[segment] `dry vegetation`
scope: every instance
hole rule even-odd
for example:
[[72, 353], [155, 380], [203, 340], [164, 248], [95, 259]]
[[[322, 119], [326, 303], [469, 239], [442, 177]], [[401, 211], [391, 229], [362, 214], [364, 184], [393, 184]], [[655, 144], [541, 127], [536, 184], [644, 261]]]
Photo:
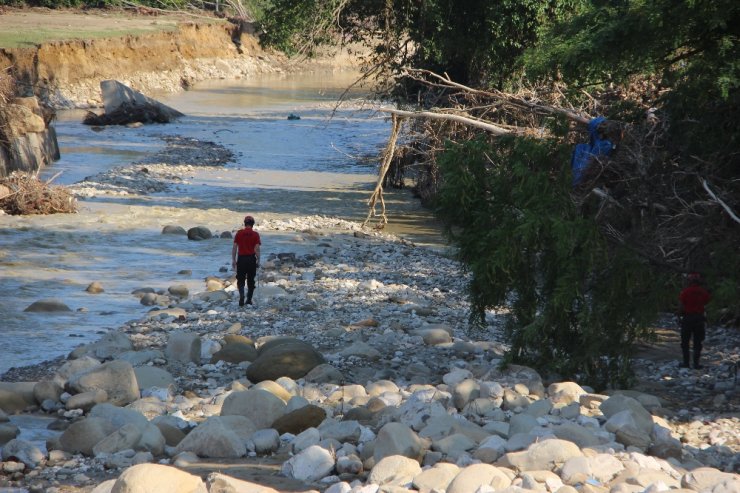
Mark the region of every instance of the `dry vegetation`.
[[48, 181], [43, 181], [32, 175], [24, 173], [15, 172], [8, 176], [0, 179], [0, 191], [7, 189], [8, 194], [0, 193], [0, 209], [8, 214], [15, 215], [47, 214], [62, 213], [75, 213], [77, 206], [74, 196], [63, 186], [54, 186]]
[[464, 142], [476, 137], [482, 128], [492, 139], [507, 134], [535, 137], [553, 137], [544, 120], [562, 117], [571, 124], [565, 140], [572, 145], [588, 140], [583, 130], [591, 115], [599, 114], [599, 108], [625, 100], [635, 101], [646, 116], [640, 123], [606, 121], [600, 128], [617, 147], [611, 157], [593, 160], [583, 182], [572, 190], [572, 199], [588, 215], [594, 217], [604, 233], [612, 242], [625, 246], [651, 262], [678, 272], [685, 272], [688, 266], [707, 263], [706, 251], [698, 247], [699, 240], [714, 243], [730, 236], [740, 222], [736, 211], [740, 210], [737, 182], [718, 166], [695, 157], [691, 162], [677, 163], [667, 150], [667, 122], [658, 118], [640, 98], [651, 92], [652, 84], [646, 80], [629, 92], [619, 93], [606, 92], [585, 99], [581, 107], [568, 106], [562, 91], [549, 88], [535, 88], [515, 94], [469, 88], [430, 71], [418, 70], [407, 73], [414, 81], [427, 87], [432, 109], [424, 112], [385, 111], [407, 121], [409, 134], [425, 137], [395, 148], [391, 162], [381, 172], [384, 185], [403, 186], [405, 174], [416, 168], [415, 192], [425, 201], [435, 197], [439, 183], [439, 173], [436, 158], [448, 142]]

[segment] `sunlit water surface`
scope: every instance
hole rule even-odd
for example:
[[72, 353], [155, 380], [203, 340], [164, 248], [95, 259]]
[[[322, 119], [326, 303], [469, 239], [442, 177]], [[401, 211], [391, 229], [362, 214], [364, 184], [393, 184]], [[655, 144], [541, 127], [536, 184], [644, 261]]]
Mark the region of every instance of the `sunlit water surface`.
[[[5, 343], [0, 348], [0, 372], [65, 354], [74, 347], [129, 320], [143, 316], [147, 310], [130, 291], [144, 286], [162, 290], [173, 284], [186, 284], [192, 292], [203, 291], [203, 279], [229, 264], [231, 239], [191, 242], [181, 236], [161, 235], [162, 226], [170, 224], [187, 228], [203, 224], [216, 233], [237, 230], [245, 212], [260, 218], [281, 218], [317, 214], [362, 221], [367, 213], [367, 200], [376, 180], [377, 156], [388, 138], [389, 124], [385, 118], [363, 108], [362, 93], [354, 92], [349, 107], [335, 109], [335, 102], [354, 74], [304, 74], [290, 77], [262, 77], [247, 81], [212, 82], [160, 100], [188, 115], [173, 124], [144, 126], [139, 128], [108, 127], [98, 132], [80, 123], [84, 112], [74, 111], [60, 113], [56, 125], [62, 158], [41, 173], [44, 178], [55, 176], [55, 183], [70, 184], [105, 170], [144, 159], [163, 147], [162, 136], [177, 135], [218, 142], [233, 151], [237, 158], [226, 166], [197, 168], [185, 181], [167, 192], [144, 196], [108, 197], [82, 200], [80, 213], [22, 217], [0, 216], [0, 325]], [[421, 243], [438, 243], [439, 230], [407, 191], [388, 193], [386, 200], [391, 218], [389, 230]], [[56, 298], [67, 304], [74, 312], [60, 315], [24, 313], [23, 309], [42, 298]], [[269, 234], [264, 240], [264, 254], [298, 250], [290, 234]], [[91, 281], [100, 281], [106, 291], [95, 296], [84, 291]], [[299, 120], [286, 119], [291, 112], [300, 116]]]

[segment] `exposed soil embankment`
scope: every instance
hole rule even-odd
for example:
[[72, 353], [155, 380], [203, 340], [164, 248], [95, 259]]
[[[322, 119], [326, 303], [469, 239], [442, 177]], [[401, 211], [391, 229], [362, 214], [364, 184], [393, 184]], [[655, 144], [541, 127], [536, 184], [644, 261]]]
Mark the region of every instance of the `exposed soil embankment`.
[[226, 22], [215, 24], [182, 24], [174, 31], [106, 39], [53, 42], [30, 48], [0, 49], [0, 66], [9, 67], [18, 84], [19, 92], [27, 94], [32, 92], [56, 108], [88, 107], [100, 105], [99, 82], [105, 79], [119, 79], [144, 92], [172, 92], [196, 81], [211, 78], [239, 78], [253, 73], [280, 70], [283, 64], [281, 57], [263, 52], [254, 36], [240, 32], [237, 26]]
[[[282, 54], [263, 50], [256, 36], [248, 32], [249, 26], [241, 27], [226, 21], [208, 19], [201, 22], [179, 22], [174, 30], [96, 39], [57, 41], [21, 48], [0, 48], [0, 68], [17, 81], [17, 94], [26, 96], [35, 95], [43, 102], [57, 109], [99, 107], [101, 103], [99, 82], [106, 79], [116, 79], [148, 95], [179, 91], [198, 81], [212, 79], [238, 79], [261, 73], [299, 70], [356, 68], [357, 60], [347, 54], [331, 55], [306, 63], [296, 64], [288, 61]], [[107, 20], [101, 17], [80, 15], [69, 17], [76, 20], [70, 28], [87, 23], [100, 24], [100, 29], [105, 29]], [[13, 22], [4, 15], [4, 22]], [[47, 24], [46, 16], [38, 14]]]
[[[100, 82], [107, 79], [115, 79], [149, 96], [180, 91], [198, 81], [218, 79], [239, 79], [263, 73], [297, 70], [348, 68], [357, 63], [348, 56], [329, 56], [308, 65], [291, 64], [282, 54], [263, 51], [256, 36], [243, 31], [247, 27], [216, 19], [206, 19], [198, 23], [177, 21], [176, 28], [133, 35], [118, 35], [112, 30], [122, 19], [82, 15], [76, 16], [69, 13], [18, 11], [0, 16], [0, 30], [16, 22], [41, 22], [36, 29], [61, 15], [66, 15], [64, 23], [74, 30], [87, 25], [104, 32], [111, 28], [113, 37], [96, 39], [55, 41], [19, 48], [0, 48], [0, 107], [15, 103], [15, 96], [36, 96], [41, 105], [55, 109], [92, 108], [102, 106]], [[0, 113], [0, 138], [0, 163], [0, 176], [4, 176], [15, 170], [34, 171], [48, 163], [58, 153], [52, 128], [11, 139], [6, 136], [10, 121]], [[122, 20], [148, 24], [153, 21], [138, 18]]]

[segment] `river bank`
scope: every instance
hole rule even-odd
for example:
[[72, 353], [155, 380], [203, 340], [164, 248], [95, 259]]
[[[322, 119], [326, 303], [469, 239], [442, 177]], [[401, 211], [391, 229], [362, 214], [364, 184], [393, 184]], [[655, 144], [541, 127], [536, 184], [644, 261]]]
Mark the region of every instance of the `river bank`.
[[[526, 368], [497, 369], [506, 346], [501, 341], [504, 313], [491, 313], [489, 326], [482, 333], [466, 326], [465, 278], [453, 258], [388, 235], [362, 230], [358, 224], [328, 217], [309, 216], [283, 220], [258, 220], [257, 228], [267, 243], [285, 235], [292, 245], [263, 260], [255, 307], [238, 308], [227, 263], [203, 284], [203, 291], [184, 294], [175, 276], [156, 296], [160, 303], [148, 315], [75, 352], [76, 359], [10, 371], [3, 380], [65, 381], [71, 394], [37, 389], [31, 394], [48, 398], [28, 408], [33, 414], [53, 419], [44, 423], [53, 435], [41, 442], [25, 441], [3, 463], [2, 486], [30, 491], [101, 492], [134, 485], [157, 488], [155, 475], [183, 482], [177, 470], [193, 475], [186, 479], [209, 478], [210, 492], [226, 481], [241, 491], [429, 491], [493, 491], [481, 485], [514, 491], [637, 491], [665, 486], [688, 491], [734, 491], [740, 478], [715, 470], [737, 471], [739, 424], [736, 413], [714, 413], [695, 407], [680, 409], [665, 407], [659, 398], [639, 392], [610, 392], [612, 399], [572, 383], [550, 382]], [[245, 377], [255, 356], [243, 344], [260, 347], [277, 337], [295, 337], [323, 356], [325, 362], [300, 378], [282, 377], [256, 385]], [[133, 366], [138, 393], [119, 412], [99, 402], [101, 388], [112, 396], [118, 384], [98, 379], [95, 392], [85, 394], [69, 383], [82, 367], [103, 369], [106, 360]], [[95, 446], [94, 420], [117, 422], [116, 447]], [[143, 435], [133, 431], [149, 420], [160, 428], [148, 445], [125, 445]], [[663, 375], [685, 380], [702, 376], [670, 365], [659, 368]], [[153, 466], [170, 469], [144, 470], [144, 482], [136, 483], [123, 473]], [[25, 426], [17, 417], [10, 415], [3, 429]], [[219, 422], [228, 416], [245, 416], [245, 424]], [[221, 433], [243, 435], [245, 440], [232, 443]], [[282, 414], [296, 429], [274, 420]], [[651, 438], [630, 432], [636, 426]], [[236, 411], [234, 400], [245, 399]]]
[[[678, 369], [674, 359], [639, 359], [636, 366], [642, 385], [652, 384], [654, 394], [636, 391], [597, 393], [573, 383], [562, 383], [524, 368], [498, 369], [505, 349], [502, 328], [507, 312], [492, 312], [485, 330], [467, 326], [466, 277], [457, 262], [442, 250], [418, 246], [400, 238], [362, 229], [358, 223], [324, 215], [269, 219], [257, 216], [266, 252], [254, 307], [238, 308], [228, 256], [231, 230], [206, 222], [216, 237], [196, 243], [181, 235], [163, 235], [174, 253], [186, 243], [209, 256], [220, 250], [224, 257], [195, 290], [182, 287], [192, 261], [174, 258], [170, 277], [138, 286], [142, 302], [152, 311], [105, 335], [101, 341], [76, 348], [72, 357], [12, 370], [2, 376], [5, 406], [18, 391], [10, 382], [42, 382], [18, 385], [31, 391], [22, 414], [6, 416], [5, 433], [20, 433], [2, 463], [5, 486], [29, 491], [102, 492], [124, 487], [133, 472], [155, 465], [169, 468], [141, 471], [151, 481], [160, 475], [174, 482], [178, 470], [192, 475], [177, 480], [209, 480], [211, 492], [228, 481], [243, 491], [434, 491], [477, 491], [481, 485], [514, 486], [516, 491], [590, 491], [594, 487], [628, 492], [665, 486], [693, 491], [733, 491], [738, 476], [720, 473], [737, 471], [740, 429], [732, 379], [722, 364], [731, 348], [707, 344], [705, 372]], [[164, 151], [175, 158], [171, 164], [150, 165], [145, 174], [136, 165], [116, 168], [75, 186], [96, 198], [146, 194], [180, 182], [182, 162], [216, 163], [224, 149], [191, 142], [201, 160]], [[262, 346], [277, 337], [297, 338], [325, 361], [300, 378], [274, 377], [259, 384], [250, 369]], [[116, 373], [113, 383], [98, 379], [93, 389], [81, 393], [73, 374], [112, 366], [129, 364], [132, 373]], [[136, 386], [119, 412], [102, 401], [118, 393], [120, 380]], [[272, 418], [289, 414], [292, 429]], [[730, 332], [716, 337], [737, 346]], [[94, 432], [94, 422], [111, 423]], [[163, 492], [160, 484], [140, 483]], [[244, 438], [235, 442], [225, 437], [235, 434]], [[155, 422], [159, 431], [141, 428]], [[246, 402], [233, 408], [236, 399]]]
[[[251, 26], [237, 26], [223, 19], [175, 14], [138, 14], [133, 11], [94, 11], [74, 12], [43, 9], [4, 9], [0, 16], [0, 31], [4, 32], [5, 46], [0, 43], [0, 67], [6, 68], [15, 81], [21, 94], [32, 92], [43, 102], [54, 109], [91, 108], [101, 107], [100, 80], [114, 79], [148, 95], [157, 96], [178, 92], [204, 80], [232, 80], [268, 73], [358, 70], [358, 61], [345, 50], [329, 53], [311, 60], [292, 61], [277, 51], [262, 50]], [[46, 33], [48, 40], [26, 41], [17, 39], [23, 31], [12, 35], [19, 28]]]
[[[344, 176], [327, 192], [325, 174], [311, 175], [326, 156], [307, 163], [307, 147], [281, 115], [261, 119], [256, 127], [234, 131], [240, 118], [230, 117], [227, 126], [209, 115], [197, 115], [200, 137], [168, 135], [183, 153], [162, 152], [151, 162], [113, 166], [74, 185], [91, 210], [60, 226], [45, 221], [20, 224], [15, 233], [38, 229], [42, 240], [69, 242], [71, 252], [95, 265], [101, 255], [84, 241], [105, 234], [114, 249], [137, 254], [118, 258], [124, 270], [149, 269], [124, 295], [139, 308], [102, 338], [74, 349], [72, 357], [5, 372], [0, 393], [9, 415], [0, 415], [3, 446], [0, 487], [55, 492], [159, 491], [204, 491], [203, 477], [214, 491], [327, 491], [331, 493], [391, 491], [508, 492], [633, 492], [674, 490], [724, 492], [736, 490], [740, 428], [737, 394], [725, 362], [738, 352], [739, 340], [723, 333], [724, 346], [708, 343], [705, 372], [678, 369], [667, 346], [664, 360], [640, 359], [636, 367], [644, 390], [603, 393], [517, 366], [501, 371], [505, 310], [491, 312], [485, 329], [467, 326], [466, 273], [448, 252], [360, 227], [358, 222], [326, 212], [346, 211], [368, 194], [361, 174]], [[243, 211], [254, 212], [266, 248], [254, 308], [240, 309], [236, 303], [229, 256], [231, 239]], [[258, 133], [268, 135], [267, 151], [252, 144], [236, 169], [218, 167], [222, 143], [242, 142]], [[268, 352], [267, 343], [280, 335], [298, 339], [289, 362], [255, 363]], [[92, 269], [75, 282], [98, 280], [104, 293], [83, 293], [88, 311], [108, 311], [106, 272]], [[283, 174], [254, 166], [276, 149], [302, 154]], [[164, 226], [207, 227], [216, 237], [190, 242], [184, 234], [162, 235]], [[301, 376], [255, 375], [258, 367], [291, 373], [307, 359], [320, 364]], [[301, 183], [290, 185], [305, 192], [289, 198], [285, 186], [289, 175]], [[146, 143], [137, 154], [148, 154], [151, 136], [137, 133], [134, 140]], [[202, 177], [211, 157], [220, 175]], [[151, 259], [167, 255], [166, 270]], [[341, 135], [360, 138], [354, 126]], [[215, 471], [253, 484], [232, 482]], [[43, 318], [34, 328], [46, 329]], [[666, 332], [676, 335], [666, 320]]]

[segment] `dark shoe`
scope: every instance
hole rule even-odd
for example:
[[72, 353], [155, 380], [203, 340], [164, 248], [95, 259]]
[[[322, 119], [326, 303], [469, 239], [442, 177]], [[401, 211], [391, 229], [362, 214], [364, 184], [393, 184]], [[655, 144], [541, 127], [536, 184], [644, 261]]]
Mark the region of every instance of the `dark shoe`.
[[248, 300], [247, 299], [246, 304], [250, 305], [254, 305], [253, 304], [252, 300]]
[[690, 368], [690, 365], [687, 363], [680, 363], [679, 366], [679, 368]]
[[244, 301], [244, 297], [240, 296], [239, 301], [239, 305], [240, 307], [244, 306], [245, 302]]

